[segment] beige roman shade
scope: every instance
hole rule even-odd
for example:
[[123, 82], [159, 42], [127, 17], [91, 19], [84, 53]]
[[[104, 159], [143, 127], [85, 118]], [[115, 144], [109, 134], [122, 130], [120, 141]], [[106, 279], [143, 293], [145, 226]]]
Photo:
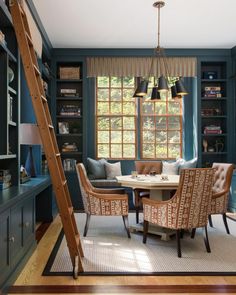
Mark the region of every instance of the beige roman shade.
[[[134, 76], [136, 77], [159, 76], [162, 74], [160, 69], [160, 64], [154, 59], [153, 64], [152, 71], [150, 74], [150, 69], [153, 58], [151, 57], [88, 57], [87, 60], [87, 77], [108, 76]], [[174, 77], [182, 76], [183, 77], [192, 77], [196, 76], [197, 59], [194, 57], [166, 57], [167, 67], [168, 65], [169, 76]], [[161, 69], [163, 69], [162, 65]]]
[[29, 25], [31, 36], [33, 42], [34, 48], [39, 58], [41, 58], [42, 54], [42, 38], [37, 26], [35, 22], [29, 9], [27, 3], [26, 5], [25, 0], [22, 0], [21, 3], [23, 7], [26, 14]]

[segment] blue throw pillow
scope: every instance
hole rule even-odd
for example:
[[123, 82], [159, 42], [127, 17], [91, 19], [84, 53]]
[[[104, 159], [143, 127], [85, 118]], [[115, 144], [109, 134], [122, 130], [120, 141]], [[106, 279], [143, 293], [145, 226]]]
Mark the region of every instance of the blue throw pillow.
[[87, 158], [87, 163], [88, 175], [89, 179], [94, 179], [92, 180], [99, 179], [106, 179], [105, 163], [108, 162], [105, 159], [95, 160], [91, 158]]
[[192, 168], [196, 168], [197, 166], [197, 158], [195, 158], [188, 161], [182, 160], [180, 162], [179, 168], [179, 172], [180, 174], [180, 170], [183, 169]]

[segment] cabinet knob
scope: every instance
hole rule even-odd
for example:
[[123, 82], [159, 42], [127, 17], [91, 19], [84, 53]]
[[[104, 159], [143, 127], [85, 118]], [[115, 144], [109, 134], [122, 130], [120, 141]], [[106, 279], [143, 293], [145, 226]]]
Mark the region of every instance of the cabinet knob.
[[9, 242], [15, 243], [14, 242], [15, 240], [13, 236], [9, 238]]

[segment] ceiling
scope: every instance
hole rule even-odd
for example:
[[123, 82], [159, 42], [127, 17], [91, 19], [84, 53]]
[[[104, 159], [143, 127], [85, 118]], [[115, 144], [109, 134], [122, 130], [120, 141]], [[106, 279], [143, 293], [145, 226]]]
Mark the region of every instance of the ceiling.
[[[156, 0], [62, 0], [32, 0], [51, 42], [53, 47], [58, 48], [152, 48], [157, 46], [157, 10], [152, 5]], [[236, 0], [165, 0], [166, 5], [161, 10], [161, 46], [168, 48], [231, 48], [236, 46]]]

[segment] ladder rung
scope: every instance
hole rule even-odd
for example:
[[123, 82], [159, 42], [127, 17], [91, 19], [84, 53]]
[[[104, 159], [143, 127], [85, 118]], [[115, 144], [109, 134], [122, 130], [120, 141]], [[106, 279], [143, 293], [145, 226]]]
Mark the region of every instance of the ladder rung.
[[37, 66], [35, 65], [33, 65], [36, 73], [39, 75], [41, 75], [41, 74]]
[[19, 4], [21, 14], [23, 15], [21, 16], [25, 16], [25, 13], [21, 5]]
[[69, 213], [71, 215], [72, 215], [74, 211], [73, 208], [74, 207], [68, 207]]
[[63, 186], [65, 186], [67, 184], [67, 180], [66, 180], [63, 182]]
[[33, 42], [31, 38], [27, 32], [25, 32], [26, 34], [27, 39], [30, 46], [33, 46]]
[[41, 99], [44, 101], [42, 102], [47, 102], [46, 96], [45, 98], [42, 94]]
[[48, 124], [50, 125], [47, 126], [51, 129], [54, 129], [53, 125]]
[[60, 155], [62, 154], [58, 153], [57, 152], [56, 157], [60, 157]]

